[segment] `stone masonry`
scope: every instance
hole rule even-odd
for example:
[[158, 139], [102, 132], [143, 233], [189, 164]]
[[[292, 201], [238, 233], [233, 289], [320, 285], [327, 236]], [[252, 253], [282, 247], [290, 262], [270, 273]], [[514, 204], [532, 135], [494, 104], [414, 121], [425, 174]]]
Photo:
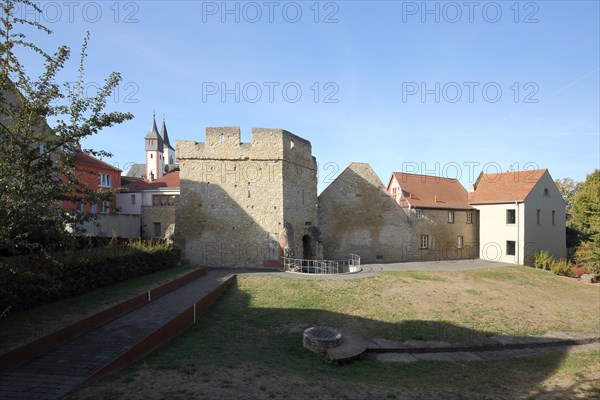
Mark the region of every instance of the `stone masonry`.
[[325, 258], [330, 259], [348, 258], [348, 253], [360, 254], [362, 262], [387, 261], [398, 261], [406, 259], [405, 253], [412, 250], [405, 247], [412, 242], [412, 233], [407, 217], [399, 206], [388, 193], [378, 177], [368, 163], [352, 163], [319, 195], [319, 220]]
[[251, 143], [241, 143], [240, 127], [207, 127], [205, 142], [177, 141], [177, 156], [180, 166], [180, 200], [177, 204], [176, 215], [175, 241], [184, 253], [184, 258], [192, 264], [214, 267], [276, 267], [281, 265], [281, 257], [316, 258], [320, 253], [317, 213], [317, 194], [316, 161], [312, 154], [310, 142], [284, 130], [278, 129], [253, 128]]

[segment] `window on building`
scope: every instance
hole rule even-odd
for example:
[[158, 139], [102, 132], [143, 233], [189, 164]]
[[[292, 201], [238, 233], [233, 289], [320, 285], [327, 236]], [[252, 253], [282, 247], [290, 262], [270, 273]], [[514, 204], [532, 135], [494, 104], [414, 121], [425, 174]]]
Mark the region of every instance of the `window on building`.
[[131, 204], [134, 205], [136, 204], [136, 198], [134, 194], [132, 194], [131, 197]]
[[552, 214], [552, 224], [553, 226], [556, 225], [555, 219], [556, 215], [556, 213], [553, 209]]
[[549, 196], [549, 190], [548, 188], [544, 188], [544, 196]]
[[538, 209], [536, 211], [536, 221], [537, 225], [541, 225], [541, 211], [542, 210]]
[[154, 222], [153, 227], [154, 225], [154, 237], [162, 237], [162, 230], [161, 223], [159, 222]]
[[107, 201], [103, 201], [102, 204], [102, 213], [104, 214], [108, 214], [110, 211], [110, 203]]
[[467, 212], [466, 215], [466, 222], [469, 224], [473, 223], [472, 222], [472, 212]]
[[458, 249], [462, 249], [463, 247], [463, 236], [457, 236], [457, 247]]
[[416, 209], [415, 211], [415, 215], [417, 219], [421, 219], [422, 217], [422, 210], [420, 209]]
[[150, 156], [151, 159], [153, 159], [153, 153], [151, 153]]
[[509, 255], [515, 255], [515, 250], [516, 248], [515, 241], [507, 241], [506, 244], [506, 254]]
[[448, 223], [454, 223], [454, 221], [455, 213], [453, 212], [448, 212]]
[[177, 202], [177, 195], [153, 195], [152, 198], [152, 202], [153, 206], [175, 206]]
[[112, 176], [109, 174], [99, 173], [100, 182], [99, 186], [104, 187], [108, 187], [108, 188], [112, 187]]
[[506, 212], [506, 223], [509, 224], [515, 224], [516, 218], [516, 210], [514, 209], [507, 209]]
[[420, 238], [420, 248], [423, 249], [427, 249], [429, 244], [428, 235], [421, 235]]
[[90, 212], [94, 214], [98, 213], [97, 212], [97, 204], [92, 204], [90, 208]]
[[82, 201], [76, 201], [76, 202], [75, 206], [77, 211], [82, 212], [83, 212], [83, 205]]

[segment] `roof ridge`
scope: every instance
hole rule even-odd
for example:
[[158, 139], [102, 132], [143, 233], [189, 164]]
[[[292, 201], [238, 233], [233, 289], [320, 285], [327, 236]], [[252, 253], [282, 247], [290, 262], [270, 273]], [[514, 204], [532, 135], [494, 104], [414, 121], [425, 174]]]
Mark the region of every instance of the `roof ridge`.
[[458, 181], [458, 179], [457, 178], [453, 178], [440, 176], [434, 175], [418, 174], [414, 173], [396, 172], [392, 172], [392, 174], [396, 174], [409, 175], [423, 177], [427, 177], [439, 179], [453, 180]]
[[536, 169], [530, 169], [511, 171], [501, 172], [487, 173], [483, 173], [481, 174], [485, 176], [488, 175], [496, 175], [500, 174], [504, 175], [505, 174], [524, 173], [531, 173], [543, 171], [548, 171], [548, 168], [540, 168]]
[[[80, 156], [91, 158], [94, 162], [99, 163], [103, 165], [107, 168], [118, 171], [123, 171], [118, 168], [108, 163], [89, 154], [82, 151], [78, 151], [73, 158], [77, 158], [75, 157], [82, 155]], [[82, 160], [79, 160], [80, 163], [88, 165], [94, 166], [96, 165], [90, 164], [86, 164], [86, 162]]]

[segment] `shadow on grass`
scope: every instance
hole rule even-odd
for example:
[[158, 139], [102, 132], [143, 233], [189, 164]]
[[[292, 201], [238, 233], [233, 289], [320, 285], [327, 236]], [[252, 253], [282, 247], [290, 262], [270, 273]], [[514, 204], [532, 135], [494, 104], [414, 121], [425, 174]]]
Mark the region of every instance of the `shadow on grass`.
[[[328, 382], [337, 387], [357, 385], [422, 391], [432, 395], [445, 395], [453, 392], [482, 398], [492, 393], [494, 398], [539, 397], [573, 398], [581, 394], [580, 384], [549, 391], [540, 388], [540, 384], [560, 368], [566, 371], [578, 381], [583, 382], [588, 378], [579, 374], [579, 362], [591, 364], [588, 355], [577, 356], [565, 364], [565, 354], [556, 353], [524, 358], [499, 359], [460, 363], [425, 361], [414, 363], [382, 363], [369, 356], [345, 365], [336, 365], [302, 348], [302, 331], [310, 326], [325, 325], [361, 333], [366, 339], [381, 338], [397, 340], [436, 340], [465, 344], [475, 344], [496, 333], [519, 335], [527, 334], [528, 328], [518, 332], [502, 332], [491, 327], [465, 327], [441, 321], [410, 320], [390, 323], [322, 310], [295, 308], [262, 308], [249, 306], [251, 297], [234, 283], [206, 315], [188, 331], [141, 362], [145, 366], [158, 369], [174, 369], [189, 375], [198, 373], [207, 374], [214, 370], [235, 368], [240, 365], [251, 365], [263, 374], [292, 375], [311, 381]], [[594, 395], [600, 394], [597, 387]], [[332, 396], [330, 390], [325, 397]]]

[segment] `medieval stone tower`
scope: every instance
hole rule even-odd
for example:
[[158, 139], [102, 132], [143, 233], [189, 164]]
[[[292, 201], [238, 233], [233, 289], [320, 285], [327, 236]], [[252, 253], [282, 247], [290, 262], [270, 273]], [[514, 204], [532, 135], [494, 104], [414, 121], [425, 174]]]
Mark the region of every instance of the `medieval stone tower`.
[[180, 200], [177, 204], [175, 241], [184, 250], [184, 256], [191, 264], [213, 267], [227, 266], [234, 267], [276, 267], [281, 265], [281, 257], [314, 258], [321, 255], [317, 216], [317, 173], [316, 160], [312, 155], [310, 142], [284, 130], [278, 129], [253, 128], [251, 143], [241, 143], [240, 127], [206, 127], [206, 142], [177, 141], [177, 158], [180, 165]]

